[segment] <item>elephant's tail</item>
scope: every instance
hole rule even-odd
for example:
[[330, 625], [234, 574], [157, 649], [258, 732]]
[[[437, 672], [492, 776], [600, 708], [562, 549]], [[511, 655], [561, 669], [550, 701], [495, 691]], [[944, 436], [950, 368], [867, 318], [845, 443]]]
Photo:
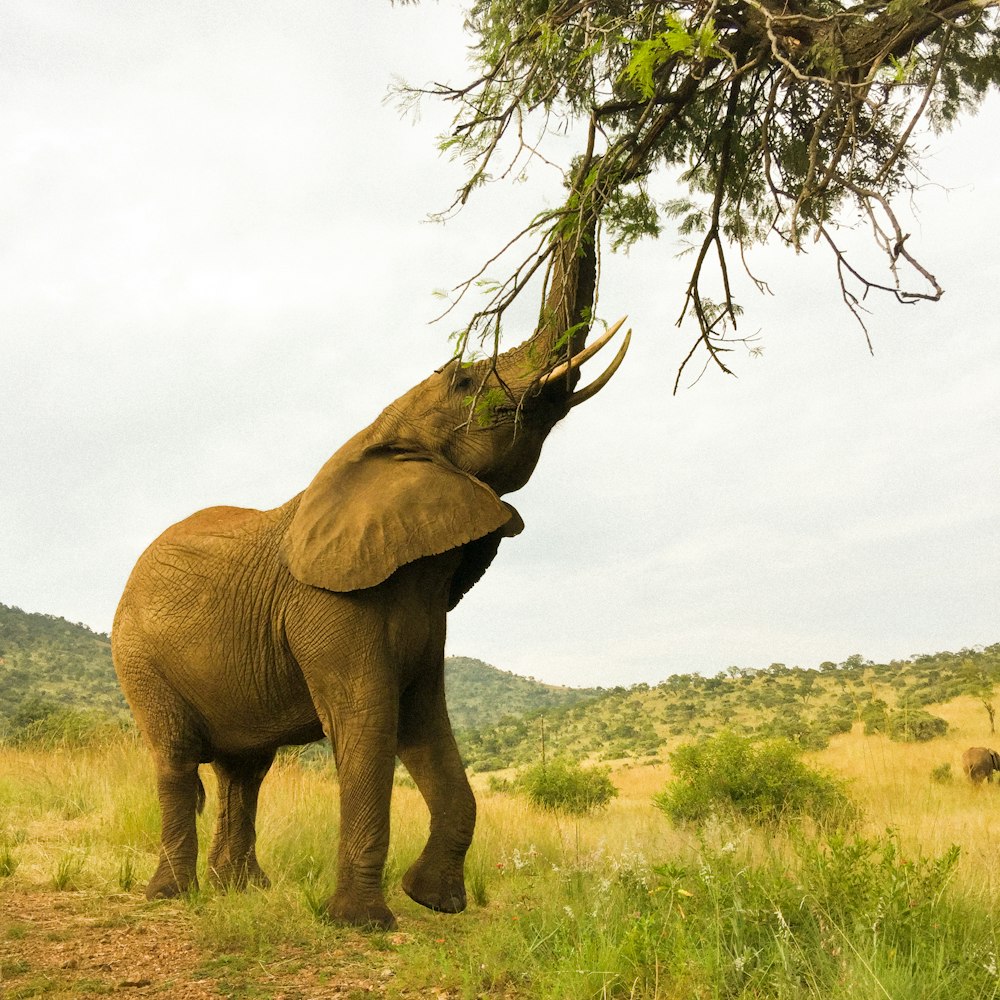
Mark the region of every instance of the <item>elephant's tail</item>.
[[204, 785], [199, 775], [196, 775], [197, 785], [196, 806], [196, 810], [199, 815], [203, 812], [206, 802], [206, 793]]

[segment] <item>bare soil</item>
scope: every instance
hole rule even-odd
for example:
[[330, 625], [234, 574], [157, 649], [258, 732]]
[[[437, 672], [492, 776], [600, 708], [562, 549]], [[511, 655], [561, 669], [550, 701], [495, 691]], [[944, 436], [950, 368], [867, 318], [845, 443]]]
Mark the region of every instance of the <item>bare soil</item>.
[[[267, 963], [214, 954], [199, 946], [181, 903], [147, 903], [134, 895], [4, 889], [0, 894], [0, 999], [7, 1000], [92, 996], [151, 997], [185, 1000], [216, 1000], [221, 997], [261, 1000], [351, 1000], [384, 995], [394, 972], [389, 968], [373, 976], [370, 963], [351, 974], [351, 955], [364, 940], [349, 943], [342, 954], [327, 955], [320, 969], [312, 956], [290, 949]], [[396, 984], [395, 996], [408, 994]]]

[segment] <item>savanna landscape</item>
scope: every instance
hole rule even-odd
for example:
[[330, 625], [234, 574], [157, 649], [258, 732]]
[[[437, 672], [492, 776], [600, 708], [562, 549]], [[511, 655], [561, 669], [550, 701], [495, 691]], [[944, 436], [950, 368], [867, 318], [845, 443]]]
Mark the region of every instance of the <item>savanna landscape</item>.
[[[974, 788], [961, 772], [961, 753], [968, 745], [990, 745], [993, 687], [1000, 674], [1000, 646], [874, 664], [859, 656], [817, 667], [734, 668], [714, 678], [678, 674], [659, 685], [582, 691], [552, 688], [464, 658], [449, 661], [450, 696], [480, 810], [468, 867], [469, 909], [458, 916], [432, 913], [405, 898], [398, 881], [426, 837], [427, 809], [403, 770], [397, 772], [385, 890], [400, 923], [391, 933], [332, 927], [319, 906], [333, 878], [337, 832], [336, 775], [322, 744], [286, 752], [264, 781], [258, 826], [261, 863], [272, 879], [271, 889], [225, 894], [206, 885], [203, 850], [211, 832], [215, 790], [210, 768], [202, 768], [210, 801], [199, 819], [202, 887], [178, 900], [146, 902], [141, 889], [155, 866], [159, 816], [149, 756], [116, 699], [107, 638], [60, 619], [2, 607], [3, 741], [0, 751], [0, 981], [5, 999], [93, 995], [278, 998], [417, 997], [991, 997], [1000, 990], [995, 912], [1000, 874], [994, 842], [1000, 805], [995, 784]], [[609, 777], [613, 792], [575, 798], [572, 780], [599, 791]], [[523, 779], [539, 769], [551, 776], [547, 789]]]
[[[953, 344], [915, 422], [846, 395], [839, 411], [825, 394], [770, 410], [744, 402], [734, 423], [776, 440], [815, 407], [816, 428], [739, 468], [716, 449], [735, 429], [698, 415], [687, 461], [667, 447], [686, 435], [661, 413], [667, 397], [760, 360], [764, 348], [743, 301], [773, 291], [748, 255], [769, 247], [825, 253], [842, 319], [874, 354], [869, 298], [910, 305], [942, 299], [932, 226], [918, 232], [935, 142], [991, 98], [1000, 79], [1000, 0], [818, 0], [704, 4], [678, 0], [477, 0], [461, 11], [463, 70], [419, 68], [424, 83], [407, 81], [378, 53], [390, 33], [418, 53], [435, 46], [398, 22], [338, 21], [328, 3], [307, 12], [195, 4], [174, 11], [21, 5], [9, 46], [17, 109], [9, 213], [32, 240], [9, 253], [9, 325], [30, 351], [10, 369], [29, 390], [5, 469], [9, 566], [87, 589], [112, 637], [58, 617], [0, 604], [0, 999], [97, 996], [287, 1000], [386, 998], [981, 1000], [999, 995], [997, 786], [962, 774], [964, 751], [993, 744], [1000, 663], [991, 594], [990, 387], [944, 382], [947, 369], [989, 372], [980, 348]], [[767, 629], [795, 586], [819, 583], [785, 630], [846, 641], [826, 582], [852, 587], [888, 557], [878, 546], [892, 535], [904, 555], [893, 578], [934, 577], [918, 605], [886, 583], [850, 595], [859, 622], [895, 619], [906, 636], [948, 606], [967, 647], [799, 664], [739, 661], [712, 676], [672, 664], [660, 682], [580, 689], [551, 686], [468, 657], [445, 657], [446, 618], [525, 522], [502, 497], [525, 488], [555, 425], [611, 382], [632, 340], [613, 294], [628, 295], [637, 340], [669, 330], [669, 354], [639, 356], [654, 389], [622, 388], [618, 439], [583, 433], [590, 456], [562, 477], [552, 549], [566, 552], [619, 518], [605, 484], [630, 482], [617, 504], [646, 549], [672, 549], [661, 564], [614, 549], [559, 576], [529, 561], [546, 630], [571, 632], [569, 574], [590, 587], [632, 633], [589, 652], [593, 673], [557, 672], [537, 653], [539, 676], [651, 677], [615, 661], [633, 637], [662, 668], [654, 618], [690, 634], [689, 657], [728, 616], [716, 602], [733, 577], [704, 572], [707, 548], [731, 566], [766, 562], [774, 572], [755, 586], [770, 602], [739, 617]], [[406, 115], [429, 103], [448, 110], [435, 141], [453, 192], [432, 219], [452, 220], [491, 183], [546, 179], [515, 212], [497, 200], [480, 244], [458, 239], [463, 273], [438, 294], [451, 357], [397, 396], [408, 362], [391, 330], [416, 326], [410, 275], [429, 281], [442, 245], [413, 240], [400, 221], [421, 164], [397, 138], [380, 143], [370, 67]], [[791, 288], [794, 329], [815, 361], [784, 380], [810, 386], [842, 328], [804, 286]], [[955, 269], [982, 269], [967, 293], [976, 310], [944, 314], [939, 326], [986, 340], [980, 302], [993, 281], [991, 246], [966, 230]], [[850, 522], [787, 516], [810, 493], [858, 500]], [[605, 260], [669, 236], [657, 271], [605, 268]], [[930, 442], [910, 458], [923, 477], [908, 491], [887, 461], [902, 440]], [[837, 460], [813, 448], [844, 416], [861, 415]], [[335, 440], [287, 491], [269, 465], [310, 460], [330, 430]], [[650, 613], [638, 615], [609, 567], [629, 565]], [[678, 580], [710, 618], [685, 617], [664, 586]], [[649, 443], [628, 468], [605, 460], [633, 436]], [[632, 474], [675, 469], [637, 503]], [[624, 331], [596, 379], [580, 367]], [[952, 532], [930, 545], [919, 532], [947, 514]], [[985, 618], [973, 627], [962, 602], [987, 594]], [[974, 556], [945, 565], [956, 540], [975, 540]], [[297, 149], [275, 125], [289, 120], [310, 140]], [[229, 471], [219, 507], [207, 471]], [[262, 477], [231, 495], [237, 466]], [[725, 474], [700, 502], [691, 494], [720, 468]], [[262, 481], [285, 492], [257, 510]], [[72, 517], [63, 500], [78, 491], [88, 512]], [[252, 187], [239, 180], [244, 165], [265, 166]], [[895, 491], [927, 505], [881, 506]], [[245, 58], [246, 76], [229, 73], [226, 53]], [[116, 574], [142, 551], [122, 594]], [[942, 472], [943, 494], [924, 490], [930, 472]], [[793, 467], [794, 497], [773, 473]], [[180, 243], [163, 238], [174, 217], [182, 221]], [[764, 484], [756, 521], [749, 481]], [[201, 486], [166, 502], [167, 485]], [[981, 410], [981, 443], [964, 414]], [[601, 515], [589, 530], [575, 505]], [[213, 144], [231, 120], [245, 128]]]

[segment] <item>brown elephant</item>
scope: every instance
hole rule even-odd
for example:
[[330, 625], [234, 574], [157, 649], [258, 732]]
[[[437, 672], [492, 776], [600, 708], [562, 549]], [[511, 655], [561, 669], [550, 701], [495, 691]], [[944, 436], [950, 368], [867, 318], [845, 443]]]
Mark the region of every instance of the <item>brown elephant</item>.
[[274, 510], [210, 507], [167, 529], [139, 558], [118, 606], [111, 640], [117, 676], [154, 757], [162, 825], [159, 864], [146, 889], [148, 898], [173, 896], [196, 885], [196, 812], [205, 802], [198, 764], [211, 762], [218, 779], [219, 811], [208, 863], [211, 881], [226, 888], [268, 884], [256, 858], [255, 821], [259, 789], [279, 747], [329, 737], [340, 777], [340, 828], [336, 890], [324, 906], [331, 920], [359, 925], [394, 926], [380, 885], [389, 841], [389, 805], [397, 754], [430, 807], [430, 829], [425, 848], [403, 877], [403, 888], [415, 901], [438, 911], [456, 912], [465, 908], [464, 859], [472, 838], [476, 807], [448, 720], [443, 672], [446, 614], [478, 580], [496, 555], [501, 539], [522, 531], [521, 517], [499, 497], [526, 484], [546, 436], [568, 410], [603, 386], [624, 357], [629, 334], [608, 370], [589, 387], [575, 392], [580, 366], [620, 325], [586, 348], [597, 258], [592, 241], [583, 247], [557, 246], [550, 289], [539, 327], [526, 342], [494, 359], [466, 364], [451, 360], [388, 407], [333, 455], [305, 491]]
[[979, 785], [985, 780], [991, 783], [993, 770], [1000, 771], [1000, 755], [994, 750], [983, 747], [972, 747], [963, 752], [962, 759], [963, 771], [975, 785]]

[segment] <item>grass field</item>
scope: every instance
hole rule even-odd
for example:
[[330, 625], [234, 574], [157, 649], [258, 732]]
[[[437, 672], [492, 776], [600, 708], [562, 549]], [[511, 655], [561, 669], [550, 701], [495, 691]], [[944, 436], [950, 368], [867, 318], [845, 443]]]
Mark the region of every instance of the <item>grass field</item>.
[[[858, 828], [838, 833], [806, 822], [754, 827], [734, 818], [715, 818], [700, 827], [675, 828], [651, 801], [671, 777], [668, 763], [620, 768], [612, 773], [620, 794], [603, 813], [578, 819], [537, 811], [516, 795], [490, 791], [484, 775], [473, 778], [480, 807], [476, 838], [467, 864], [470, 908], [458, 917], [430, 913], [408, 900], [399, 889], [400, 876], [421, 848], [428, 817], [416, 791], [403, 785], [395, 790], [387, 890], [400, 927], [387, 935], [330, 927], [317, 917], [317, 905], [331, 889], [337, 830], [335, 775], [288, 759], [278, 762], [262, 787], [259, 858], [273, 880], [271, 890], [225, 895], [206, 888], [180, 901], [146, 903], [140, 890], [154, 867], [158, 820], [151, 769], [142, 746], [128, 738], [85, 749], [0, 749], [0, 995], [6, 999], [92, 995], [271, 998], [440, 997], [638, 998], [705, 997], [985, 998], [1000, 995], [1000, 943], [993, 921], [1000, 893], [1000, 863], [994, 835], [1000, 824], [1000, 788], [972, 789], [959, 772], [963, 748], [989, 742], [981, 705], [963, 698], [933, 709], [951, 723], [950, 736], [925, 744], [895, 743], [854, 730], [808, 761], [846, 780], [862, 815]], [[214, 811], [212, 773], [203, 768], [210, 799], [199, 831], [206, 846]], [[952, 781], [933, 780], [931, 771], [950, 763]]]

